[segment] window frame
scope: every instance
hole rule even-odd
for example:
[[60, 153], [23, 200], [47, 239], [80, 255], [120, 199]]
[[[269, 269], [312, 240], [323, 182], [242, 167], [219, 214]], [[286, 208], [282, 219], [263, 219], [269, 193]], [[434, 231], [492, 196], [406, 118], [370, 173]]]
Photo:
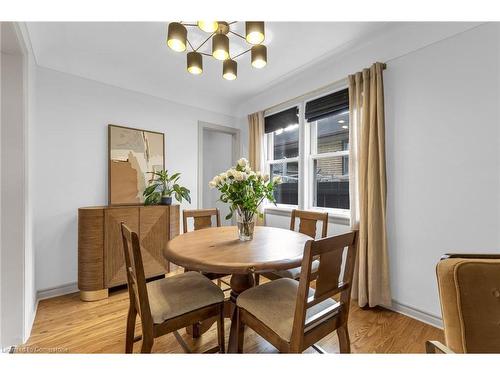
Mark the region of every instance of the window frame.
[[312, 93], [287, 102], [273, 108], [265, 112], [265, 117], [294, 107], [298, 107], [299, 141], [299, 153], [298, 157], [273, 160], [268, 157], [273, 155], [273, 147], [274, 133], [264, 134], [264, 149], [265, 173], [270, 173], [270, 168], [271, 164], [277, 164], [285, 162], [294, 162], [298, 161], [298, 172], [299, 176], [298, 187], [298, 205], [279, 204], [275, 205], [268, 202], [265, 203], [264, 210], [275, 211], [289, 212], [293, 209], [299, 209], [323, 212], [328, 212], [332, 218], [336, 218], [349, 220], [351, 216], [351, 209], [343, 209], [324, 207], [318, 207], [313, 205], [316, 188], [314, 181], [314, 160], [332, 157], [349, 157], [349, 150], [345, 150], [318, 154], [317, 152], [313, 153], [312, 146], [313, 133], [311, 125], [316, 123], [316, 121], [310, 123], [305, 120], [305, 107], [307, 102], [314, 100], [318, 98], [344, 89], [348, 87], [347, 80], [343, 80], [325, 88]]
[[297, 198], [298, 204], [294, 205], [277, 203], [276, 206], [266, 201], [263, 209], [272, 208], [281, 208], [287, 210], [301, 207], [301, 183], [303, 179], [301, 176], [303, 176], [301, 156], [301, 140], [303, 131], [302, 126], [302, 107], [301, 103], [294, 103], [269, 112], [270, 113], [265, 113], [265, 117], [296, 107], [298, 108], [298, 123], [299, 141], [298, 156], [291, 158], [274, 159], [274, 132], [264, 134], [264, 155], [265, 173], [270, 174], [271, 165], [292, 162], [298, 162], [298, 194]]
[[[344, 150], [331, 152], [319, 153], [317, 151], [317, 121], [315, 121], [307, 124], [311, 133], [310, 140], [311, 145], [308, 157], [308, 162], [310, 170], [307, 183], [310, 185], [310, 192], [308, 198], [309, 203], [307, 207], [312, 210], [326, 212], [333, 214], [335, 216], [339, 216], [343, 217], [350, 216], [350, 209], [345, 209], [326, 207], [320, 207], [314, 205], [316, 191], [317, 187], [316, 188], [314, 173], [315, 173], [314, 164], [316, 160], [326, 159], [336, 157], [342, 157], [342, 165], [344, 162], [344, 157], [349, 158], [349, 150]], [[316, 139], [316, 150], [313, 150], [312, 144], [314, 139]]]

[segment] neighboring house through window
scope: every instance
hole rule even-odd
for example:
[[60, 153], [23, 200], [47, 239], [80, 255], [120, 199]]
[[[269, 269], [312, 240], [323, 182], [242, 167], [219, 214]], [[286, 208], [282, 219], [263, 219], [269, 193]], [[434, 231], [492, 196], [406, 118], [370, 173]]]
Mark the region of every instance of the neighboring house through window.
[[275, 197], [278, 205], [283, 207], [291, 206], [303, 209], [325, 210], [345, 216], [349, 211], [349, 116], [348, 89], [336, 90], [320, 97], [300, 101], [289, 107], [266, 115], [265, 120], [266, 161], [267, 171], [272, 177], [280, 175], [284, 183], [275, 190]]

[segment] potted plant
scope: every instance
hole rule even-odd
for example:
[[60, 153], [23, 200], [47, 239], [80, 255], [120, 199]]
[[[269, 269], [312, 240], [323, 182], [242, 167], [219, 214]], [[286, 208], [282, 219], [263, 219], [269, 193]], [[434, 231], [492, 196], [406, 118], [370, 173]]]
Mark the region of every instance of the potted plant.
[[230, 212], [225, 219], [230, 219], [236, 212], [239, 239], [243, 241], [252, 240], [256, 216], [264, 216], [258, 210], [259, 205], [266, 199], [272, 203], [276, 204], [273, 192], [276, 185], [281, 184], [281, 177], [277, 176], [270, 180], [269, 175], [255, 172], [251, 169], [247, 160], [243, 158], [238, 161], [236, 166], [214, 177], [208, 185], [212, 188], [216, 188], [221, 192], [220, 201], [230, 204]]
[[143, 195], [145, 198], [144, 205], [152, 205], [156, 204], [169, 205], [172, 203], [172, 193], [180, 204], [183, 199], [191, 203], [190, 192], [188, 189], [182, 186], [177, 183], [180, 177], [180, 173], [176, 173], [170, 176], [166, 170], [161, 170], [154, 172], [147, 172], [153, 175], [150, 181], [150, 185], [144, 190]]

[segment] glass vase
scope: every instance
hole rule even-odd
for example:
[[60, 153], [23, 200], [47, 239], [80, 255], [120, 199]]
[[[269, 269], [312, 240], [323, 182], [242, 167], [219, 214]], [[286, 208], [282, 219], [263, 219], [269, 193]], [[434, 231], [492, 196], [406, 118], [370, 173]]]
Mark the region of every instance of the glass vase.
[[237, 212], [236, 218], [238, 231], [239, 241], [248, 241], [253, 239], [254, 228], [255, 224], [255, 214], [251, 212], [247, 212], [243, 211], [244, 212]]

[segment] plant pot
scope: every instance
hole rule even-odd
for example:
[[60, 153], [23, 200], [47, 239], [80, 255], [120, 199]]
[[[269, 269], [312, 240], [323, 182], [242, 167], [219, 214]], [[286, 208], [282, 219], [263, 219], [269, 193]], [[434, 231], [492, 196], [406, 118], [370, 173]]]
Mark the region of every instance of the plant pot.
[[167, 197], [163, 196], [162, 198], [161, 196], [161, 205], [171, 205], [172, 203], [172, 197]]
[[239, 240], [242, 241], [248, 241], [253, 239], [254, 228], [255, 224], [255, 213], [249, 213], [243, 212], [242, 214], [238, 213], [236, 219], [237, 223]]

